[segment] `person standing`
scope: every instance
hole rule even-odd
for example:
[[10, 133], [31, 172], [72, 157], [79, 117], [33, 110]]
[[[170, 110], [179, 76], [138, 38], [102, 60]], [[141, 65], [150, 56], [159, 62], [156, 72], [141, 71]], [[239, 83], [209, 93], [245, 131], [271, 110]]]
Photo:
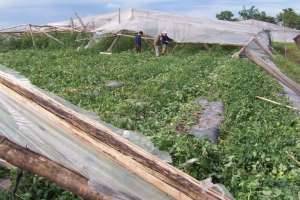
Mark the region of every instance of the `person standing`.
[[154, 41], [155, 53], [157, 57], [161, 55], [159, 54], [165, 55], [167, 51], [167, 47], [168, 45], [172, 40], [173, 39], [169, 38], [166, 31], [163, 31], [162, 33], [158, 35]]
[[137, 53], [141, 53], [142, 49], [142, 41], [143, 31], [139, 31], [135, 38], [135, 48]]
[[167, 52], [167, 48], [168, 44], [173, 40], [170, 38], [169, 38], [166, 31], [163, 31], [161, 35], [162, 52], [162, 55], [165, 55]]

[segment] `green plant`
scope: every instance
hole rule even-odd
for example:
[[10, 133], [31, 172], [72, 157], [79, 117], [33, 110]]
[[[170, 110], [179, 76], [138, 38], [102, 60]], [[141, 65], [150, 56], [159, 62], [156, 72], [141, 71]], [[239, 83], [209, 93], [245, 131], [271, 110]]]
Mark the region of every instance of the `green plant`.
[[[293, 154], [300, 161], [300, 121], [293, 111], [283, 107], [256, 100], [255, 96], [263, 96], [287, 104], [287, 100], [278, 94], [282, 89], [278, 84], [255, 65], [248, 61], [231, 59], [231, 50], [212, 45], [213, 51], [204, 51], [198, 46], [190, 45], [191, 49], [180, 48], [167, 56], [156, 58], [148, 51], [138, 55], [128, 51], [125, 51], [111, 55], [99, 55], [98, 51], [75, 51], [71, 49], [16, 50], [5, 53], [0, 53], [0, 62], [18, 71], [27, 77], [36, 85], [60, 96], [83, 108], [97, 113], [101, 119], [120, 128], [138, 131], [150, 137], [160, 149], [168, 151], [173, 157], [173, 164], [200, 180], [210, 176], [227, 187], [237, 199], [297, 199], [297, 194], [300, 189], [300, 177], [299, 168], [294, 161], [290, 160], [286, 152]], [[212, 100], [221, 100], [225, 105], [225, 120], [221, 128], [221, 138], [219, 144], [212, 144], [204, 140], [199, 140], [187, 134], [187, 130], [196, 120], [196, 114], [202, 109], [193, 103], [198, 96]], [[65, 198], [65, 193], [56, 188], [48, 187], [50, 183], [45, 184], [44, 179], [31, 175], [24, 178], [31, 184], [26, 184], [20, 189], [20, 193], [25, 194], [27, 190], [32, 196], [35, 191], [39, 191], [34, 198], [48, 198], [50, 194], [56, 193], [58, 198]], [[117, 80], [125, 85], [121, 88], [112, 90], [106, 87], [105, 83], [110, 80]], [[191, 158], [200, 159], [191, 166], [183, 167], [182, 163]], [[176, 129], [178, 124], [184, 124], [184, 129]]]

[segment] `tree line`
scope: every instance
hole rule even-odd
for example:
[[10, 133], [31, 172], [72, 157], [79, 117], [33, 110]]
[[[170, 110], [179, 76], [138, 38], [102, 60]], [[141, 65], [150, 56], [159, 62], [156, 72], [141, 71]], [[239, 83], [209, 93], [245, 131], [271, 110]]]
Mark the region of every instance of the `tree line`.
[[276, 17], [267, 15], [265, 11], [261, 11], [257, 8], [255, 6], [251, 6], [250, 8], [243, 7], [243, 9], [242, 10], [238, 12], [239, 16], [240, 17], [235, 17], [232, 11], [225, 10], [217, 14], [216, 13], [216, 18], [220, 20], [233, 21], [246, 20], [253, 19], [267, 22], [277, 24], [281, 24], [288, 27], [293, 28], [300, 30], [300, 14], [297, 13], [294, 9], [290, 8], [283, 9], [282, 11], [275, 16]]

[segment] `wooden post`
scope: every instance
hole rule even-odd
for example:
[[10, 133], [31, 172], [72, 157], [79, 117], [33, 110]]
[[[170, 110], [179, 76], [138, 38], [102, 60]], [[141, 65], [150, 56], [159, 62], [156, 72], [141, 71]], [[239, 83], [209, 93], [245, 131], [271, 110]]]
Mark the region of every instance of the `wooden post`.
[[34, 38], [32, 31], [32, 27], [31, 29], [32, 25], [30, 23], [29, 25], [29, 31], [31, 36], [33, 47], [36, 48], [36, 46]]
[[121, 21], [121, 9], [119, 7], [118, 12], [118, 22], [120, 25]]
[[131, 11], [131, 15], [130, 19], [133, 20], [134, 18], [134, 9], [132, 7]]
[[74, 32], [75, 26], [73, 18], [71, 16], [70, 21], [71, 31], [72, 35]]

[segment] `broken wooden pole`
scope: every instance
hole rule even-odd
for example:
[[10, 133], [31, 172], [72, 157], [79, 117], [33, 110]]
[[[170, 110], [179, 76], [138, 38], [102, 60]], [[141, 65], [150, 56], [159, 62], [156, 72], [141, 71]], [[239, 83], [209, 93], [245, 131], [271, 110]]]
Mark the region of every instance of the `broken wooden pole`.
[[111, 53], [114, 47], [117, 43], [119, 39], [119, 36], [116, 36], [111, 44], [107, 50], [107, 52]]
[[77, 18], [82, 27], [82, 31], [85, 32], [86, 32], [86, 28], [87, 28], [80, 16], [79, 16], [77, 12], [75, 12], [75, 15]]
[[51, 39], [62, 45], [64, 45], [64, 43], [58, 39], [44, 31], [41, 31], [42, 33]]
[[256, 98], [264, 101], [269, 102], [273, 104], [285, 107], [293, 110], [300, 111], [298, 108], [286, 105], [283, 104], [272, 100], [268, 99], [264, 97], [256, 96]]
[[0, 157], [8, 162], [13, 165], [25, 170], [47, 178], [61, 187], [74, 193], [78, 195], [87, 200], [101, 200], [106, 199], [89, 187], [88, 180], [82, 176], [52, 161], [29, 150], [11, 142], [4, 137], [0, 136], [1, 143], [0, 144]]

